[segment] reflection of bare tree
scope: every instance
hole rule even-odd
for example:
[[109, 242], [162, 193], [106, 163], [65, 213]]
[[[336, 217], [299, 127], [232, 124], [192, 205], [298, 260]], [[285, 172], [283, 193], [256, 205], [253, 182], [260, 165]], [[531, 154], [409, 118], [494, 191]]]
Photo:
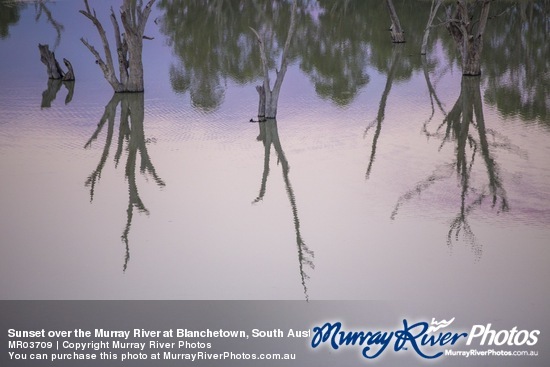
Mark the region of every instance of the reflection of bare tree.
[[[497, 213], [509, 211], [509, 207], [507, 195], [500, 176], [500, 169], [490, 149], [502, 148], [521, 154], [519, 148], [512, 145], [506, 138], [494, 131], [486, 128], [482, 106], [479, 77], [462, 77], [461, 92], [455, 104], [445, 117], [443, 121], [434, 131], [430, 132], [427, 125], [423, 126], [426, 136], [437, 137], [442, 140], [440, 150], [449, 142], [454, 142], [456, 159], [450, 163], [439, 167], [427, 178], [399, 198], [390, 218], [395, 219], [401, 206], [423, 192], [436, 183], [447, 179], [456, 174], [460, 185], [460, 205], [459, 212], [451, 222], [447, 237], [447, 244], [452, 247], [453, 241], [458, 241], [461, 235], [466, 242], [470, 244], [477, 258], [481, 257], [482, 251], [481, 246], [477, 241], [469, 221], [469, 215], [489, 199], [491, 206]], [[479, 156], [483, 160], [488, 181], [483, 185], [476, 185], [472, 178], [472, 172], [475, 166], [476, 160]]]
[[62, 85], [64, 85], [68, 92], [65, 100], [65, 104], [70, 103], [73, 97], [74, 93], [74, 89], [75, 81], [63, 81], [59, 79], [48, 79], [47, 88], [43, 91], [42, 95], [41, 108], [47, 108], [51, 107], [51, 104], [55, 99]]
[[55, 30], [57, 35], [55, 43], [53, 49], [55, 50], [59, 44], [61, 38], [61, 34], [64, 30], [64, 26], [60, 23], [54, 19], [52, 13], [46, 5], [49, 1], [47, 0], [39, 0], [35, 5], [36, 15], [35, 20], [38, 21], [44, 12], [48, 23], [52, 25]]
[[292, 211], [297, 245], [300, 275], [305, 297], [307, 301], [309, 298], [307, 290], [306, 281], [309, 277], [306, 272], [305, 268], [308, 267], [314, 270], [314, 262], [313, 264], [314, 253], [306, 244], [303, 239], [300, 229], [300, 224], [296, 200], [289, 176], [290, 167], [282, 148], [279, 138], [276, 119], [269, 119], [259, 123], [260, 132], [258, 138], [264, 144], [264, 167], [259, 195], [252, 203], [257, 203], [263, 199], [266, 193], [267, 180], [270, 169], [270, 165], [271, 147], [274, 146], [278, 162], [281, 164], [283, 177], [285, 184], [287, 194]]
[[436, 92], [436, 90], [431, 80], [429, 72], [429, 64], [428, 57], [424, 55], [422, 58], [423, 71], [427, 86], [430, 99], [431, 109], [431, 113], [429, 118], [425, 122], [423, 127], [423, 131], [428, 137], [427, 127], [431, 122], [435, 114], [435, 107], [434, 102], [438, 107], [441, 112], [446, 116], [447, 114], [443, 107], [443, 105]]
[[256, 88], [260, 96], [260, 106], [264, 106], [263, 108], [265, 112], [264, 116], [269, 119], [274, 119], [276, 118], [279, 95], [287, 68], [289, 47], [296, 27], [296, 0], [292, 2], [291, 18], [286, 41], [285, 43], [281, 60], [280, 69], [276, 71], [276, 79], [272, 90], [270, 86], [269, 64], [263, 39], [258, 32], [253, 28], [251, 28], [258, 40], [260, 48], [260, 54], [264, 71], [264, 76], [263, 85]]
[[376, 126], [376, 127], [373, 139], [371, 153], [365, 179], [369, 179], [375, 158], [378, 139], [379, 139], [383, 122], [385, 117], [385, 110], [388, 96], [391, 90], [401, 55], [402, 48], [401, 45], [395, 45], [393, 49], [391, 62], [385, 86], [379, 105], [379, 107], [376, 119], [368, 125], [363, 135], [366, 136], [368, 132], [372, 127]]
[[140, 93], [133, 93], [127, 94], [115, 93], [107, 105], [94, 133], [84, 147], [88, 149], [107, 123], [107, 133], [104, 148], [99, 162], [96, 168], [87, 178], [85, 185], [90, 188], [90, 200], [93, 201], [96, 185], [99, 181], [108, 158], [113, 138], [115, 126], [116, 109], [120, 103], [121, 108], [120, 115], [119, 134], [114, 158], [116, 166], [120, 161], [124, 148], [127, 152], [127, 159], [125, 167], [125, 176], [128, 182], [129, 200], [127, 211], [127, 221], [121, 238], [125, 245], [126, 252], [123, 270], [126, 270], [130, 256], [128, 235], [131, 227], [134, 208], [149, 215], [149, 212], [141, 199], [136, 182], [136, 170], [138, 155], [140, 159], [139, 171], [143, 174], [149, 173], [158, 186], [162, 187], [166, 185], [157, 174], [155, 168], [152, 163], [147, 149], [143, 123], [144, 119], [144, 95]]

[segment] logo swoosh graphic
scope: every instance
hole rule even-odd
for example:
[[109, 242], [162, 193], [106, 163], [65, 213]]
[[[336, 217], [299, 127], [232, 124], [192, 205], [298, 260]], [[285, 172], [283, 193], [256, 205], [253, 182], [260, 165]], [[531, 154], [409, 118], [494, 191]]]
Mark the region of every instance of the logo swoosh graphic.
[[455, 317], [454, 317], [448, 321], [446, 320], [442, 320], [438, 322], [434, 319], [436, 318], [432, 318], [431, 326], [428, 328], [427, 332], [435, 332], [450, 325], [455, 319]]

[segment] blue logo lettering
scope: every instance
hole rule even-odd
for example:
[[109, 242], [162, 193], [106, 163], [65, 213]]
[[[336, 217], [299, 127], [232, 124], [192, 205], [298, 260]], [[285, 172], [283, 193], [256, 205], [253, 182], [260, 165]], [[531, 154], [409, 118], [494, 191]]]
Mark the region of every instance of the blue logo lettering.
[[419, 356], [428, 359], [432, 359], [440, 357], [444, 353], [441, 351], [431, 354], [425, 353], [421, 348], [424, 346], [432, 347], [437, 346], [443, 346], [447, 344], [453, 345], [462, 337], [467, 337], [467, 333], [453, 333], [449, 332], [436, 334], [435, 332], [443, 326], [434, 327], [426, 322], [420, 322], [410, 325], [405, 318], [403, 321], [403, 329], [394, 331], [344, 331], [340, 322], [332, 323], [328, 322], [321, 326], [314, 327], [311, 344], [312, 348], [316, 348], [322, 344], [327, 343], [336, 351], [343, 346], [358, 346], [362, 347], [362, 357], [369, 359], [373, 359], [380, 356], [393, 341], [393, 351], [408, 350], [410, 346]]

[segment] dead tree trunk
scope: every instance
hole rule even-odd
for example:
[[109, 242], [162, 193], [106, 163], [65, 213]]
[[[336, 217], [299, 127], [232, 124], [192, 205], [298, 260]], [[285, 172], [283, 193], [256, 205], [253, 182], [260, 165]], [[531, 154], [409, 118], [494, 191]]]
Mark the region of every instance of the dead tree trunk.
[[404, 32], [401, 27], [400, 22], [394, 7], [392, 0], [386, 0], [386, 2], [388, 9], [391, 21], [391, 37], [393, 43], [405, 43], [405, 37]]
[[60, 79], [64, 81], [74, 81], [75, 79], [74, 72], [71, 63], [67, 59], [63, 59], [64, 63], [68, 68], [68, 72], [66, 73], [63, 71], [55, 57], [54, 52], [49, 50], [49, 45], [47, 44], [44, 45], [40, 44], [38, 46], [39, 49], [41, 62], [46, 66], [47, 70], [48, 78], [58, 80]]
[[[273, 89], [271, 89], [270, 84], [269, 70], [267, 56], [263, 39], [255, 29], [250, 28], [256, 36], [259, 44], [264, 76], [263, 86], [257, 87], [257, 90], [260, 95], [260, 100], [258, 116], [261, 121], [263, 116], [268, 119], [272, 119], [276, 118], [278, 101], [280, 91], [287, 68], [289, 47], [296, 27], [296, 1], [293, 1], [291, 13], [291, 19], [286, 41], [284, 47], [279, 71], [276, 70], [276, 80]], [[261, 108], [265, 109], [263, 115], [262, 113]], [[265, 97], [261, 97], [263, 92]]]
[[259, 95], [258, 117], [258, 122], [264, 122], [266, 119], [265, 112], [266, 114], [266, 96], [265, 89], [263, 85], [259, 86], [256, 86], [256, 89]]
[[74, 81], [75, 79], [74, 71], [71, 63], [67, 59], [63, 58], [63, 61], [68, 70], [63, 77], [63, 81]]
[[[454, 10], [447, 8], [447, 19], [446, 26], [453, 39], [462, 58], [462, 67], [463, 75], [470, 76], [480, 75], [481, 54], [483, 45], [483, 36], [487, 23], [490, 5], [491, 0], [476, 0], [475, 4], [470, 4], [465, 0], [457, 0]], [[480, 7], [478, 19], [474, 19], [474, 12]]]
[[107, 39], [106, 32], [96, 16], [95, 10], [91, 10], [87, 0], [84, 0], [86, 10], [79, 10], [82, 14], [92, 21], [98, 32], [101, 38], [105, 55], [105, 61], [101, 56], [98, 51], [83, 38], [81, 38], [82, 43], [86, 46], [95, 57], [98, 64], [103, 72], [105, 78], [116, 92], [143, 92], [144, 88], [142, 59], [143, 39], [148, 37], [144, 37], [145, 26], [153, 5], [156, 0], [149, 0], [146, 6], [143, 8], [143, 1], [139, 0], [137, 5], [130, 0], [124, 0], [120, 10], [120, 19], [125, 33], [121, 33], [118, 21], [112, 8], [110, 18], [114, 29], [119, 72], [119, 78], [116, 74], [110, 47]]

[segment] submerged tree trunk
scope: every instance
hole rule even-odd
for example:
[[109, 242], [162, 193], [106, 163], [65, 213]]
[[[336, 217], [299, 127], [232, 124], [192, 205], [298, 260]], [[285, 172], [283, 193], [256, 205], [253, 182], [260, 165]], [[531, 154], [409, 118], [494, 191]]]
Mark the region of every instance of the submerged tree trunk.
[[266, 115], [265, 117], [266, 109], [266, 96], [265, 89], [263, 85], [259, 86], [256, 86], [256, 89], [259, 95], [258, 116], [258, 122], [262, 122], [266, 120]]
[[[278, 100], [281, 88], [287, 68], [289, 47], [293, 36], [296, 25], [296, 1], [293, 1], [291, 13], [291, 19], [286, 41], [284, 47], [281, 61], [280, 70], [276, 71], [276, 80], [273, 89], [271, 89], [270, 84], [269, 70], [267, 56], [264, 43], [262, 38], [256, 30], [252, 28], [250, 28], [256, 36], [260, 47], [260, 52], [263, 68], [264, 78], [263, 85], [256, 88], [260, 96], [258, 116], [260, 120], [266, 119], [276, 119]], [[264, 109], [263, 113], [260, 109]]]
[[145, 26], [153, 5], [156, 0], [150, 0], [144, 8], [143, 1], [139, 0], [137, 5], [131, 0], [124, 0], [120, 12], [120, 19], [125, 33], [121, 33], [118, 21], [112, 8], [110, 18], [114, 29], [117, 55], [119, 72], [119, 78], [116, 74], [110, 47], [108, 41], [105, 30], [99, 21], [96, 16], [95, 10], [91, 10], [87, 0], [84, 0], [86, 10], [80, 10], [80, 13], [90, 19], [96, 28], [101, 38], [104, 50], [105, 58], [104, 61], [98, 51], [83, 38], [81, 38], [82, 43], [86, 46], [95, 57], [98, 64], [103, 72], [105, 78], [116, 92], [144, 92], [142, 54], [143, 44], [144, 34]]
[[[468, 6], [467, 0], [457, 0], [454, 11], [449, 8], [447, 10], [447, 21], [446, 26], [454, 41], [462, 58], [462, 67], [463, 75], [470, 76], [481, 75], [481, 55], [483, 44], [483, 36], [487, 23], [490, 5], [490, 0], [480, 0], [476, 1], [475, 6]], [[479, 8], [479, 18], [474, 19], [474, 13]]]
[[405, 38], [404, 31], [402, 30], [400, 22], [398, 17], [392, 0], [386, 0], [386, 2], [388, 9], [391, 21], [391, 37], [393, 43], [405, 43]]

